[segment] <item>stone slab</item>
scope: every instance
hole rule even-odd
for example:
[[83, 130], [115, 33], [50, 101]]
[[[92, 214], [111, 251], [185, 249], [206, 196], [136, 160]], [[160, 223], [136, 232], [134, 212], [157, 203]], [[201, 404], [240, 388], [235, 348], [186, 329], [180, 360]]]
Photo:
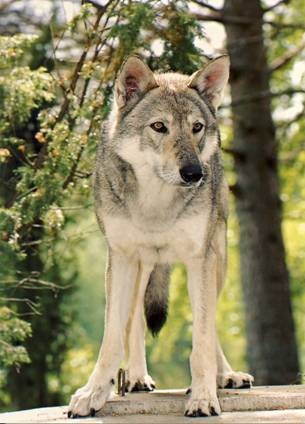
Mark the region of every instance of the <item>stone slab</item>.
[[[40, 408], [31, 410], [0, 414], [0, 423], [47, 423], [51, 422], [62, 423], [80, 423], [89, 422], [110, 424], [119, 423], [188, 423], [194, 418], [187, 418], [183, 417], [185, 403], [189, 395], [185, 395], [185, 390], [161, 390], [150, 393], [136, 393], [128, 394], [124, 397], [116, 396], [107, 402], [103, 409], [93, 418], [67, 419], [67, 407]], [[300, 384], [295, 386], [284, 386], [254, 387], [250, 389], [236, 389], [219, 390], [219, 398], [223, 413], [220, 417], [196, 418], [196, 422], [215, 423], [299, 423], [305, 423], [305, 386]]]

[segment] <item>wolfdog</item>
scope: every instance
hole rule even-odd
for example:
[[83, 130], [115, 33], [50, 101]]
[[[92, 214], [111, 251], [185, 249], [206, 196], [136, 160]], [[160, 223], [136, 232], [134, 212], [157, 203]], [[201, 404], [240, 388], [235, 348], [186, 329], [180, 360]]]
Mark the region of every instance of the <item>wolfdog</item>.
[[106, 271], [106, 304], [104, 337], [96, 365], [87, 383], [72, 396], [68, 414], [73, 417], [91, 415], [101, 408], [110, 396], [118, 369], [125, 353], [127, 359], [128, 387], [130, 391], [154, 389], [155, 383], [148, 373], [145, 355], [145, 315], [148, 328], [156, 335], [166, 320], [168, 297], [169, 265], [178, 261], [185, 264], [188, 277], [188, 288], [193, 317], [193, 331], [190, 364], [192, 380], [190, 390], [191, 394], [185, 409], [185, 415], [190, 417], [216, 415], [221, 413], [216, 387], [250, 387], [254, 378], [250, 374], [233, 371], [222, 351], [216, 335], [215, 320], [216, 300], [224, 282], [226, 265], [227, 188], [221, 163], [220, 138], [216, 115], [229, 75], [229, 56], [218, 57], [190, 76], [173, 73], [158, 74], [153, 72], [136, 56], [130, 56], [123, 65], [115, 84], [113, 107], [98, 150], [94, 180], [94, 191], [97, 219], [108, 243], [108, 263]]

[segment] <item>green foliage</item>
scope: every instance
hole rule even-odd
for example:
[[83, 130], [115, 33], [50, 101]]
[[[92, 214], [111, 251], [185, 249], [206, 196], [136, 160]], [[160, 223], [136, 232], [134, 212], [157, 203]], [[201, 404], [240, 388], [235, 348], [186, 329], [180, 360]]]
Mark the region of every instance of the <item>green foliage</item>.
[[13, 37], [7, 36], [0, 36], [0, 68], [3, 72], [3, 70], [11, 69], [15, 66], [20, 64], [20, 62], [26, 55], [29, 49], [37, 39], [37, 35], [18, 34]]
[[4, 133], [9, 130], [13, 131], [25, 123], [29, 119], [32, 110], [39, 107], [44, 102], [50, 102], [54, 97], [54, 91], [51, 86], [52, 84], [52, 80], [51, 75], [47, 74], [46, 69], [41, 68], [32, 72], [28, 67], [18, 67], [13, 69], [12, 69], [10, 73], [4, 77], [0, 77], [1, 103], [1, 114], [0, 119], [4, 122], [6, 122], [9, 127], [4, 126], [1, 130]]
[[[38, 107], [44, 102], [52, 99], [51, 78], [43, 68], [33, 72], [27, 67], [21, 65], [21, 59], [24, 59], [25, 52], [37, 38], [21, 35], [14, 37], [0, 37], [1, 60], [1, 66], [7, 71], [0, 78], [0, 166], [5, 175], [14, 150], [20, 151], [24, 148], [25, 140], [19, 137], [18, 131], [29, 119], [33, 110]], [[0, 339], [0, 365], [2, 369], [12, 365], [18, 366], [22, 363], [29, 363], [29, 356], [22, 344], [31, 333], [30, 325], [18, 316], [14, 303], [21, 299], [12, 297], [8, 294], [11, 287], [18, 283], [16, 276], [16, 264], [24, 259], [24, 253], [20, 245], [20, 233], [23, 223], [22, 209], [19, 205], [13, 208], [4, 207], [7, 199], [2, 195], [0, 214], [0, 245], [1, 249], [0, 264], [0, 280], [1, 290], [8, 295], [0, 298], [0, 314], [1, 318]]]
[[157, 29], [164, 40], [164, 50], [158, 61], [157, 66], [162, 68], [166, 71], [182, 72], [186, 74], [191, 74], [203, 66], [204, 60], [204, 54], [196, 45], [196, 41], [201, 41], [204, 37], [202, 29], [197, 21], [190, 13], [186, 2], [179, 2], [175, 3], [170, 3], [165, 9], [164, 13], [169, 24], [164, 28], [161, 26]]
[[29, 362], [29, 358], [27, 353], [23, 346], [19, 345], [15, 345], [16, 342], [23, 342], [31, 333], [31, 329], [29, 324], [24, 321], [17, 318], [13, 312], [8, 307], [2, 306], [0, 309], [0, 342], [1, 346], [0, 353], [0, 366], [9, 366], [13, 364], [18, 365], [25, 362]]
[[13, 276], [15, 274], [14, 270], [14, 266], [15, 260], [17, 255], [21, 256], [19, 247], [17, 242], [18, 238], [18, 229], [20, 225], [20, 218], [19, 214], [14, 211], [8, 210], [4, 208], [0, 208], [0, 247], [2, 253], [0, 257], [0, 279], [1, 281]]
[[152, 29], [152, 24], [155, 15], [155, 11], [152, 3], [137, 3], [129, 2], [122, 10], [122, 21], [113, 26], [110, 32], [110, 37], [118, 38], [119, 46], [118, 47], [122, 54], [126, 56], [141, 47], [148, 47], [147, 43], [145, 43], [144, 37], [141, 37], [141, 31]]

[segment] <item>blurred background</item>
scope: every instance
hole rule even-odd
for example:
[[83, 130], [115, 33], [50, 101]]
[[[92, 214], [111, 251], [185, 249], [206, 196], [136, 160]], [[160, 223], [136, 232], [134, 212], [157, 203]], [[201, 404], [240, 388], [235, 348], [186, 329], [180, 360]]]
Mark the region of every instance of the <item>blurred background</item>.
[[[0, 330], [0, 403], [2, 410], [22, 409], [67, 403], [72, 392], [85, 383], [96, 359], [103, 334], [105, 244], [94, 217], [91, 182], [96, 146], [100, 138], [100, 129], [109, 112], [114, 79], [123, 60], [130, 53], [140, 54], [153, 70], [163, 71], [170, 70], [190, 74], [205, 64], [209, 58], [227, 51], [232, 59], [230, 85], [219, 114], [225, 170], [230, 187], [229, 251], [227, 284], [219, 301], [217, 324], [223, 347], [234, 368], [253, 373], [257, 384], [290, 384], [302, 382], [305, 363], [305, 221], [305, 120], [304, 57], [305, 0], [145, 1], [2, 0], [0, 4]], [[159, 388], [185, 388], [190, 384], [189, 362], [191, 343], [192, 321], [186, 286], [186, 272], [181, 264], [173, 267], [168, 322], [156, 340], [147, 334], [147, 345], [149, 369]]]

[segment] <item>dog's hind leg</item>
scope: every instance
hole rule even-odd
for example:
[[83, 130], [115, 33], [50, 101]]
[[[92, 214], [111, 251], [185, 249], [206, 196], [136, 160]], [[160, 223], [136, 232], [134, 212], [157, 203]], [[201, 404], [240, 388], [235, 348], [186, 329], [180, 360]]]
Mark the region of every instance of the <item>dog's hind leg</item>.
[[155, 388], [155, 384], [153, 380], [149, 375], [147, 369], [145, 349], [145, 330], [144, 307], [144, 299], [147, 286], [153, 267], [148, 265], [139, 265], [142, 268], [141, 277], [138, 282], [138, 286], [135, 291], [135, 296], [132, 310], [126, 333], [126, 350], [128, 353], [127, 378], [127, 387], [128, 391], [151, 391]]
[[[218, 338], [217, 336], [216, 347], [217, 369], [217, 386], [220, 388], [248, 388], [252, 385], [254, 378], [249, 374], [241, 372], [234, 372], [224, 354]], [[218, 297], [224, 284], [226, 272], [227, 252], [226, 227], [225, 221], [219, 224], [219, 228], [216, 241], [217, 263], [217, 281]]]
[[220, 388], [250, 388], [254, 380], [253, 376], [249, 374], [242, 372], [233, 371], [222, 350], [219, 340], [217, 340], [217, 348], [216, 352], [217, 358], [217, 386]]
[[124, 337], [127, 323], [131, 308], [133, 295], [137, 281], [141, 276], [139, 264], [137, 260], [123, 256], [122, 254], [110, 250], [108, 257], [108, 263], [106, 275], [106, 303], [105, 326], [103, 341], [97, 362], [91, 375], [86, 385], [77, 391], [72, 397], [70, 402], [68, 416], [77, 417], [79, 416], [94, 415], [96, 410], [100, 410], [109, 397], [113, 388], [120, 363], [124, 355]]

